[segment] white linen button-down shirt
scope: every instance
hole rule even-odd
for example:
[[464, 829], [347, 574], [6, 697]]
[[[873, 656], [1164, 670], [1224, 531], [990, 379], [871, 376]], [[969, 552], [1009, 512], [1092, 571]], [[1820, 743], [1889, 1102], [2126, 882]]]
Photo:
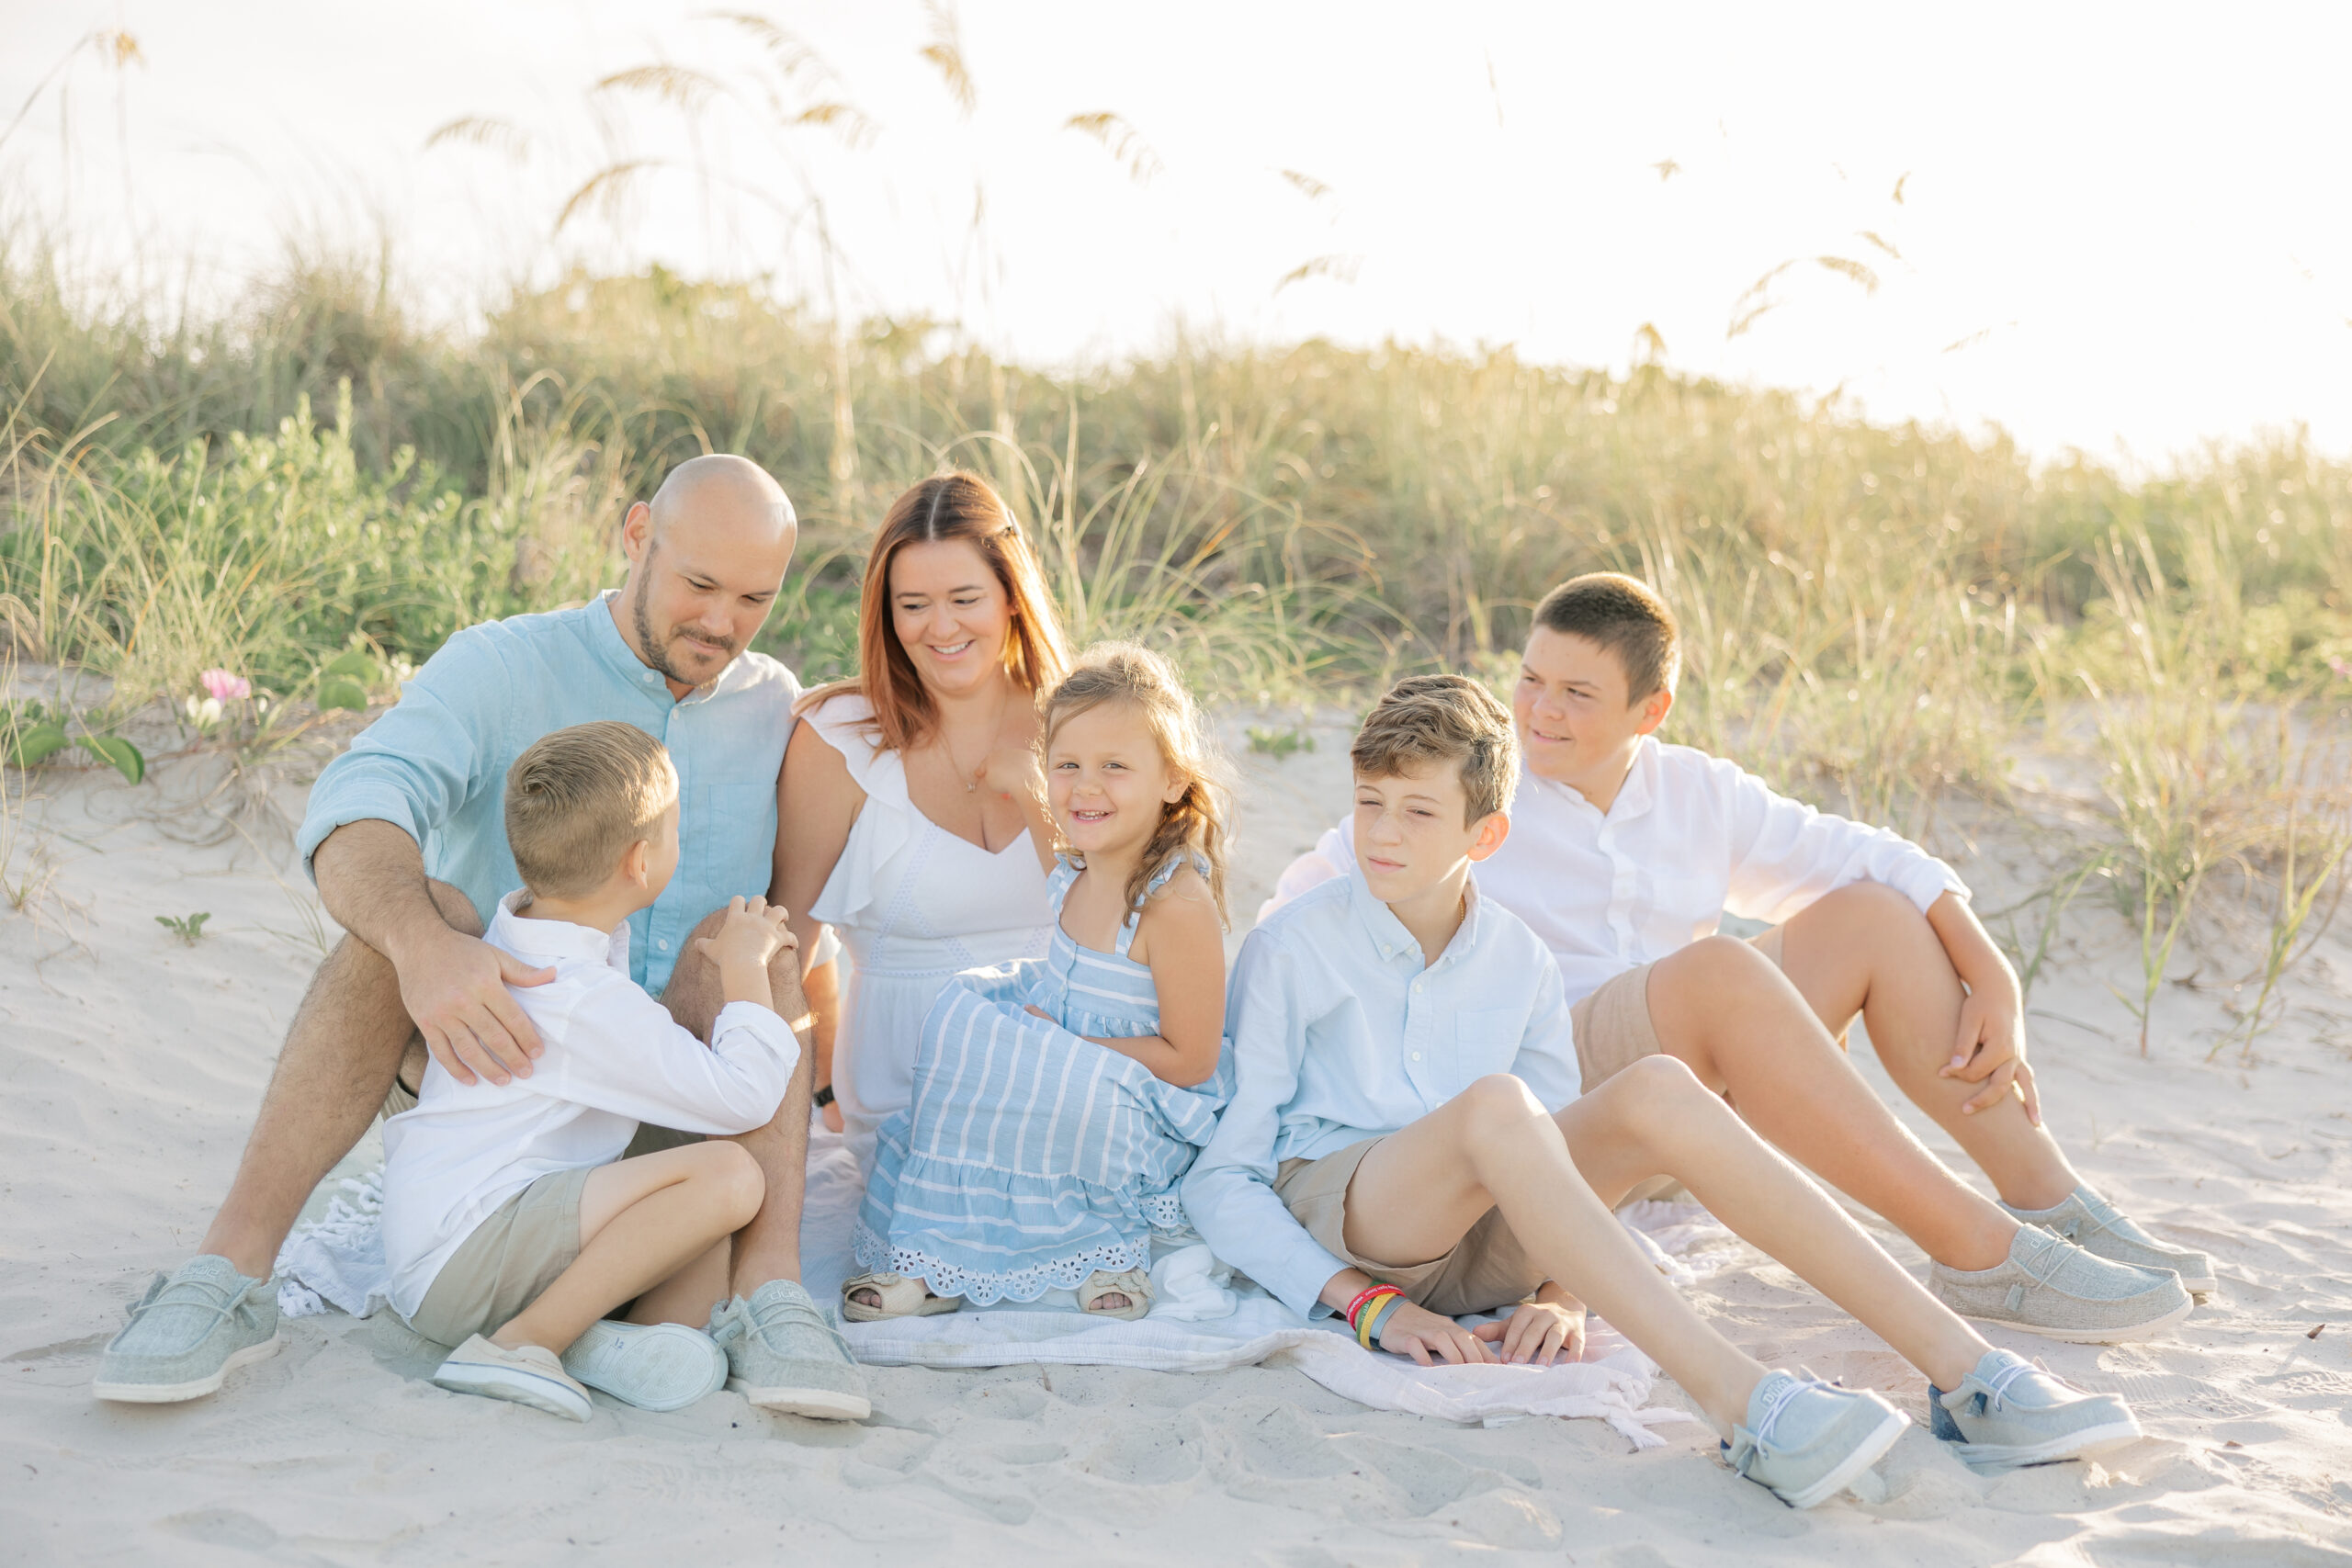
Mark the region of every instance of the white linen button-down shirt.
[[749, 1132], [773, 1119], [798, 1059], [798, 1042], [775, 1011], [753, 1003], [729, 1002], [719, 1011], [707, 1049], [629, 976], [629, 925], [606, 932], [570, 923], [516, 916], [517, 892], [501, 899], [484, 940], [532, 965], [553, 965], [556, 978], [541, 987], [508, 988], [547, 1045], [529, 1078], [461, 1085], [434, 1060], [421, 1083], [417, 1106], [384, 1122], [386, 1158], [382, 1225], [391, 1304], [405, 1317], [416, 1311], [447, 1260], [498, 1206], [546, 1174], [609, 1163], [622, 1155], [641, 1122], [718, 1136]]
[[1184, 1209], [1216, 1256], [1248, 1274], [1301, 1315], [1317, 1315], [1321, 1288], [1347, 1265], [1313, 1240], [1271, 1188], [1282, 1160], [1321, 1157], [1365, 1138], [1394, 1133], [1436, 1110], [1482, 1076], [1517, 1075], [1547, 1108], [1556, 1110], [1577, 1098], [1579, 1079], [1559, 974], [1530, 929], [1473, 883], [1464, 919], [1442, 953], [1426, 965], [1416, 940], [1353, 871], [1308, 892], [1253, 931], [1243, 944], [1231, 979], [1227, 1016], [1238, 1085], [1215, 1134], [1182, 1182]]
[[[1511, 829], [1503, 846], [1477, 868], [1482, 893], [1527, 922], [1555, 958], [1570, 1006], [1620, 974], [1653, 963], [1717, 931], [1723, 913], [1779, 924], [1835, 888], [1867, 879], [1898, 889], [1924, 912], [1946, 891], [1966, 897], [1970, 890], [1950, 867], [1896, 833], [1821, 812], [1774, 792], [1760, 779], [1724, 759], [1644, 736], [1623, 784], [1605, 815], [1573, 788], [1522, 773], [1510, 809]], [[1351, 816], [1287, 868], [1261, 918], [1321, 880], [1353, 870]]]

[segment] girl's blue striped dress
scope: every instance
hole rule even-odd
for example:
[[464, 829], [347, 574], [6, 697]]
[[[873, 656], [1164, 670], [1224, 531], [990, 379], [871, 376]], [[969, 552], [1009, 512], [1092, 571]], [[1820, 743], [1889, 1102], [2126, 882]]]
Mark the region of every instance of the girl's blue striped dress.
[[[961, 1296], [975, 1305], [1035, 1300], [1050, 1289], [1077, 1287], [1092, 1272], [1149, 1267], [1151, 1236], [1187, 1233], [1176, 1188], [1198, 1150], [1208, 1142], [1233, 1079], [1229, 1048], [1211, 1080], [1191, 1090], [1164, 1082], [1137, 1061], [1080, 1037], [1131, 1037], [1159, 1032], [1159, 1002], [1149, 967], [1126, 957], [1139, 917], [1129, 915], [1110, 954], [1081, 947], [1059, 927], [1059, 911], [1080, 869], [1066, 860], [1048, 881], [1056, 919], [1047, 957], [960, 975], [933, 1003], [915, 1066], [911, 1106], [883, 1122], [854, 1242], [860, 1266], [925, 1280], [934, 1295]], [[1031, 1003], [1058, 1021], [1058, 1027], [1023, 1010]], [[1156, 893], [1176, 868], [1172, 863], [1150, 884]]]

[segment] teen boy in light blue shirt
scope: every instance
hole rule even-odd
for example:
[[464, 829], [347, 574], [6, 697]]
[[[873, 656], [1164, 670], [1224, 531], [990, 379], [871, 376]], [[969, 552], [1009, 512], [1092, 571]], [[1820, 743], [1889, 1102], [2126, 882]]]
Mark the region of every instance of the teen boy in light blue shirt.
[[[1236, 966], [1228, 1009], [1238, 1082], [1217, 1132], [1183, 1184], [1186, 1209], [1211, 1248], [1302, 1313], [1344, 1312], [1361, 1340], [1419, 1360], [1550, 1362], [1580, 1353], [1586, 1301], [1667, 1370], [1719, 1431], [1733, 1467], [1799, 1507], [1846, 1489], [1895, 1441], [1908, 1420], [1877, 1395], [1767, 1370], [1724, 1339], [1652, 1268], [1609, 1211], [1639, 1180], [1672, 1175], [1734, 1231], [1809, 1280], [1929, 1376], [1938, 1433], [1980, 1465], [2073, 1458], [2138, 1438], [2137, 1423], [2120, 1397], [2086, 1394], [1984, 1341], [1905, 1273], [1808, 1179], [1762, 1142], [1676, 1058], [1654, 1055], [1581, 1096], [1557, 967], [1523, 921], [1478, 897], [1471, 868], [1504, 843], [1517, 750], [1508, 710], [1466, 677], [1432, 675], [1401, 682], [1369, 715], [1354, 744], [1356, 868], [1297, 899], [1251, 932]], [[1453, 1316], [1499, 1309], [1502, 1320], [1465, 1331]]]

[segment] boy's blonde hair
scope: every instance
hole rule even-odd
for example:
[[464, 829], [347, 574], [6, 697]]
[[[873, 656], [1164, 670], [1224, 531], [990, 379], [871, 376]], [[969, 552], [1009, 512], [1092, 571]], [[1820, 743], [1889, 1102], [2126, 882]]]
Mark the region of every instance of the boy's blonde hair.
[[573, 897], [592, 892], [611, 877], [629, 846], [650, 837], [655, 825], [679, 796], [679, 779], [662, 744], [631, 724], [597, 721], [560, 729], [544, 736], [523, 751], [507, 773], [503, 811], [506, 838], [525, 886], [536, 897]]
[[1508, 807], [1514, 788], [1519, 751], [1510, 713], [1486, 687], [1466, 676], [1442, 674], [1408, 677], [1396, 682], [1367, 715], [1351, 750], [1355, 773], [1372, 779], [1392, 778], [1429, 762], [1456, 763], [1467, 800], [1466, 825]]
[[1162, 657], [1133, 643], [1109, 642], [1089, 647], [1045, 699], [1041, 726], [1040, 751], [1049, 747], [1059, 728], [1072, 717], [1109, 702], [1131, 705], [1148, 728], [1169, 769], [1187, 783], [1184, 794], [1168, 805], [1125, 890], [1129, 910], [1139, 909], [1150, 881], [1173, 860], [1201, 861], [1221, 920], [1226, 919], [1227, 768], [1197, 707], [1172, 665]]

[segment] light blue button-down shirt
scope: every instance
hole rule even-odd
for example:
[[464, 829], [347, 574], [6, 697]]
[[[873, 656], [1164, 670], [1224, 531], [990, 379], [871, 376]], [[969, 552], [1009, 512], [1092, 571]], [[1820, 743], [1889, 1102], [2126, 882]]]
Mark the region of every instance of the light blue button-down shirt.
[[1578, 1096], [1579, 1079], [1559, 971], [1543, 944], [1519, 918], [1472, 889], [1464, 919], [1444, 951], [1425, 967], [1418, 942], [1385, 905], [1374, 897], [1359, 871], [1314, 887], [1259, 925], [1243, 944], [1230, 984], [1227, 1014], [1238, 1086], [1215, 1135], [1183, 1181], [1185, 1211], [1218, 1258], [1242, 1270], [1301, 1314], [1317, 1316], [1320, 1290], [1347, 1265], [1313, 1240], [1272, 1190], [1282, 1160], [1321, 1157], [1363, 1139], [1396, 1132], [1437, 1109], [1480, 1077], [1505, 1072], [1518, 1076], [1545, 1106], [1556, 1111]]
[[480, 625], [457, 633], [406, 684], [402, 697], [324, 770], [312, 791], [297, 845], [306, 867], [319, 844], [339, 826], [362, 819], [383, 819], [409, 833], [423, 848], [426, 874], [462, 889], [488, 925], [503, 896], [521, 885], [503, 825], [507, 769], [526, 747], [552, 730], [601, 719], [631, 723], [664, 744], [680, 776], [683, 854], [677, 872], [660, 900], [629, 918], [629, 976], [658, 997], [695, 925], [736, 896], [763, 896], [770, 886], [777, 821], [777, 781], [800, 683], [786, 666], [762, 654], [740, 654], [718, 677], [680, 699], [623, 641], [604, 598], [579, 607]]

